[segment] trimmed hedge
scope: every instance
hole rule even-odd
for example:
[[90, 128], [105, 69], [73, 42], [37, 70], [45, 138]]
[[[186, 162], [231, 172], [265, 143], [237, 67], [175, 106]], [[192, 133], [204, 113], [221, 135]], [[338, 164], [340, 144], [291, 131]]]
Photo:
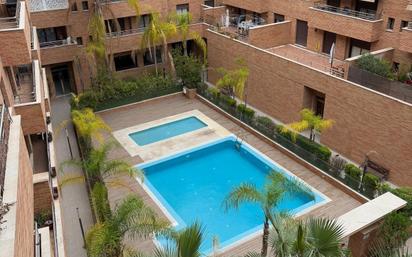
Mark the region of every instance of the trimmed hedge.
[[95, 81], [93, 87], [78, 96], [79, 99], [77, 108], [81, 109], [87, 107], [96, 110], [101, 110], [115, 107], [152, 98], [161, 96], [181, 91], [183, 87], [177, 83], [169, 76], [144, 75], [136, 79], [123, 80], [114, 78], [101, 78]]
[[237, 105], [237, 112], [242, 115], [242, 119], [243, 118], [247, 121], [252, 121], [254, 117], [255, 113], [256, 112], [252, 109], [248, 107], [244, 104], [241, 104]]
[[355, 180], [360, 181], [362, 174], [362, 170], [358, 168], [358, 167], [353, 164], [346, 164], [344, 169], [345, 171], [346, 176], [348, 176]]

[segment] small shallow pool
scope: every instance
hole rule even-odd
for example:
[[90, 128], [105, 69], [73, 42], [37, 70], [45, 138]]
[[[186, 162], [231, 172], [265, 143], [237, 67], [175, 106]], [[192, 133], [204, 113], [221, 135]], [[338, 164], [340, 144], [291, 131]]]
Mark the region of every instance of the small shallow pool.
[[134, 142], [139, 145], [142, 146], [150, 144], [173, 137], [180, 135], [197, 130], [208, 126], [199, 119], [193, 116], [186, 118], [164, 124], [139, 131], [129, 134], [129, 135]]
[[[263, 186], [265, 177], [269, 171], [273, 170], [284, 173], [288, 177], [293, 176], [246, 144], [242, 144], [239, 151], [233, 137], [229, 137], [161, 160], [140, 165], [139, 168], [143, 169], [146, 176], [145, 185], [155, 199], [175, 220], [178, 230], [196, 221], [200, 221], [205, 228], [205, 239], [201, 249], [205, 253], [210, 253], [212, 246], [212, 237], [217, 236], [220, 242], [220, 247], [225, 247], [248, 235], [261, 230], [263, 219], [259, 206], [252, 204], [245, 204], [238, 210], [223, 211], [222, 203], [227, 194], [235, 187], [244, 182], [253, 183], [259, 187]], [[278, 210], [286, 210], [297, 213], [324, 201], [326, 199], [315, 191], [312, 195], [303, 193], [294, 195], [282, 201], [279, 205]]]

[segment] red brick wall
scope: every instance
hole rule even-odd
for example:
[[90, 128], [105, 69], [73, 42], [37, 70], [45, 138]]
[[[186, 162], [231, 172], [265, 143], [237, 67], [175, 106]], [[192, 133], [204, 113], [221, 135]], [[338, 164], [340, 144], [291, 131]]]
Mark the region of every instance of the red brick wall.
[[[246, 92], [249, 103], [259, 109], [284, 122], [288, 123], [299, 119], [298, 111], [303, 107], [303, 94], [305, 85], [326, 94], [325, 117], [335, 120], [335, 124], [333, 128], [323, 134], [322, 142], [343, 155], [357, 162], [362, 162], [367, 152], [376, 151], [381, 156], [378, 161], [391, 170], [390, 180], [401, 185], [412, 184], [412, 178], [409, 174], [412, 161], [408, 156], [412, 147], [412, 106], [400, 102], [378, 94], [346, 81], [295, 63], [215, 33], [207, 31], [207, 35], [209, 47], [208, 62], [212, 68], [223, 67], [229, 68], [233, 67], [234, 59], [238, 57], [244, 58], [247, 62], [250, 70], [250, 75]], [[215, 73], [211, 71], [209, 77], [213, 83], [217, 78]]]
[[248, 42], [253, 45], [264, 49], [287, 44], [292, 43], [290, 34], [291, 28], [291, 22], [289, 21], [279, 23], [274, 23], [253, 28], [249, 30]]

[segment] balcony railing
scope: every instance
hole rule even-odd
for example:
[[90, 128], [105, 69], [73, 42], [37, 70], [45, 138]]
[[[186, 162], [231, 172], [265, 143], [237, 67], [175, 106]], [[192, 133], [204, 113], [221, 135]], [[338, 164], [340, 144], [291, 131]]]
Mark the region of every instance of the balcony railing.
[[16, 75], [17, 91], [15, 94], [14, 99], [16, 104], [20, 104], [34, 102], [36, 101], [36, 92], [35, 73], [35, 69], [34, 65], [32, 65], [31, 72], [28, 70], [24, 72], [18, 72]]
[[108, 38], [124, 36], [129, 35], [141, 33], [143, 33], [146, 28], [144, 27], [141, 28], [133, 29], [119, 31], [106, 33], [106, 37]]
[[8, 144], [9, 130], [11, 121], [11, 117], [8, 111], [8, 107], [1, 103], [0, 108], [0, 197], [3, 197], [4, 185], [5, 173]]
[[19, 27], [20, 19], [20, 12], [21, 4], [19, 3], [16, 8], [15, 16], [11, 17], [1, 17], [0, 20], [0, 30], [9, 29], [15, 29]]
[[56, 47], [68, 45], [74, 45], [78, 43], [73, 39], [69, 37], [66, 39], [53, 41], [43, 42], [39, 42], [40, 48], [45, 48]]
[[372, 21], [378, 20], [379, 18], [375, 11], [366, 9], [361, 11], [357, 11], [347, 8], [336, 7], [323, 4], [319, 3], [315, 3], [314, 8], [325, 11], [339, 14], [343, 15], [362, 19]]

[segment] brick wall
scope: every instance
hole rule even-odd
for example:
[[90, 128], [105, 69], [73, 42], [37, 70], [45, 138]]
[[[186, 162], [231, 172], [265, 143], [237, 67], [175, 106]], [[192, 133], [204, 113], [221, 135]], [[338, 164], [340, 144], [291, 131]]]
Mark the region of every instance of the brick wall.
[[233, 6], [244, 9], [259, 13], [261, 13], [269, 11], [269, 6], [265, 0], [241, 0], [243, 1], [235, 0], [222, 0], [221, 2], [226, 5]]
[[[412, 184], [412, 179], [409, 175], [412, 159], [406, 157], [412, 147], [412, 106], [400, 102], [370, 91], [347, 81], [326, 74], [287, 60], [256, 48], [213, 32], [207, 31], [207, 37], [209, 46], [208, 63], [212, 68], [223, 67], [229, 68], [233, 67], [235, 58], [240, 57], [246, 59], [250, 70], [250, 75], [246, 91], [248, 102], [255, 107], [284, 122], [288, 123], [299, 119], [299, 111], [303, 106], [303, 95], [305, 86], [326, 94], [325, 117], [336, 121], [334, 127], [322, 135], [322, 142], [343, 155], [357, 162], [362, 162], [367, 152], [374, 151], [379, 153], [378, 161], [391, 170], [390, 180], [400, 185]], [[209, 78], [212, 82], [216, 81], [217, 74], [210, 70]]]
[[287, 44], [292, 43], [290, 34], [291, 28], [291, 21], [286, 21], [281, 23], [274, 23], [266, 25], [256, 27], [249, 30], [248, 42], [253, 45], [264, 49]]
[[[46, 171], [45, 174], [45, 179], [39, 179], [38, 183], [35, 180], [33, 188], [34, 194], [34, 213], [37, 214], [41, 212], [41, 211], [50, 210], [51, 212], [51, 206], [52, 198], [48, 180], [48, 175]], [[32, 176], [41, 175], [41, 173], [39, 174], [35, 174]]]

